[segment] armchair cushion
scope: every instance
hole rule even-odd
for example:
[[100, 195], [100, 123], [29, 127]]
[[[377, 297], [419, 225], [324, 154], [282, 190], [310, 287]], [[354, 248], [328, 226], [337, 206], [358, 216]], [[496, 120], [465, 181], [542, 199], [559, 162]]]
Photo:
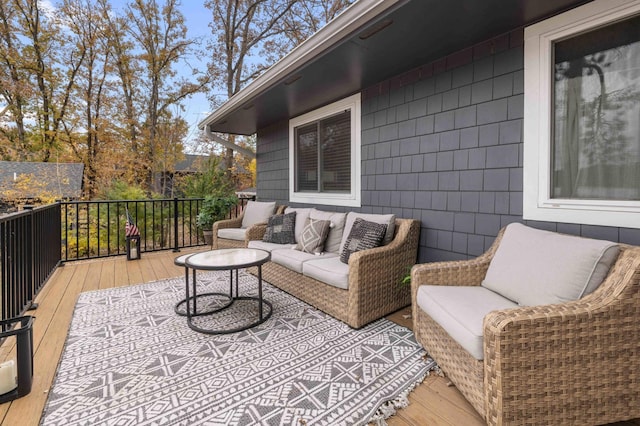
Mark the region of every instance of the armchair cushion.
[[418, 307], [428, 315], [436, 322], [461, 346], [476, 359], [481, 361], [484, 357], [483, 344], [483, 320], [486, 314], [492, 311], [518, 307], [515, 303], [490, 290], [480, 286], [455, 286], [423, 285], [418, 288], [416, 297]]
[[560, 234], [531, 228], [518, 223], [513, 223], [507, 226], [502, 239], [490, 264], [482, 286], [487, 288], [523, 306], [531, 306], [561, 303], [578, 299], [595, 290], [604, 279], [617, 256], [619, 248], [617, 244], [610, 242]]
[[269, 217], [265, 233], [263, 239], [265, 242], [281, 244], [295, 244], [295, 237], [294, 233], [296, 217], [296, 212], [292, 212], [285, 214], [277, 214]]
[[223, 228], [218, 230], [217, 236], [220, 238], [240, 241], [244, 241], [247, 230], [242, 228]]
[[266, 223], [269, 217], [274, 214], [275, 208], [275, 202], [266, 202], [248, 201], [248, 202], [244, 209], [244, 213], [242, 221], [242, 228], [248, 228], [253, 225], [259, 223]]

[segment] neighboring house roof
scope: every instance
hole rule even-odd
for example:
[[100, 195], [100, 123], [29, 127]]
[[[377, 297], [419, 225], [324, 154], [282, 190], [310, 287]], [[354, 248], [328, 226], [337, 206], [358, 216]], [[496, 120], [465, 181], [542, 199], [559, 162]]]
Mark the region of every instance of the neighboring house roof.
[[181, 172], [194, 173], [199, 171], [200, 165], [204, 163], [209, 157], [208, 155], [203, 155], [185, 154], [184, 156], [185, 158], [181, 161], [176, 163], [174, 168], [176, 172]]
[[[19, 197], [24, 198], [37, 198], [44, 192], [48, 193], [60, 198], [80, 198], [82, 194], [82, 185], [84, 168], [84, 164], [80, 163], [56, 163], [34, 162], [18, 162], [0, 161], [0, 190], [5, 190], [20, 191]], [[17, 188], [16, 183], [21, 178], [29, 177], [30, 175], [33, 179], [33, 183]]]
[[[181, 161], [175, 164], [174, 169], [176, 173], [195, 173], [201, 171], [201, 168], [209, 158], [209, 155], [185, 154], [184, 155], [185, 158]], [[236, 166], [238, 173], [249, 173], [243, 165], [238, 162], [234, 160], [234, 165]], [[221, 160], [218, 166], [220, 169], [224, 169], [226, 166], [225, 162]]]
[[[226, 102], [198, 125], [203, 129], [207, 126], [214, 132], [237, 134], [253, 134], [260, 128], [310, 111], [412, 69], [417, 68], [415, 79], [419, 77], [419, 67], [480, 42], [585, 3], [591, 0], [556, 0], [552, 1], [530, 0], [360, 0], [279, 61]], [[445, 67], [459, 64], [441, 64]]]

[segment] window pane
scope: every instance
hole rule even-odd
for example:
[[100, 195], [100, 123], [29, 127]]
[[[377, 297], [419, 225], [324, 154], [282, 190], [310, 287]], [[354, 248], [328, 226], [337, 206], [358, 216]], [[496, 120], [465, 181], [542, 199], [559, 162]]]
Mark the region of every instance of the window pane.
[[339, 114], [323, 120], [320, 123], [322, 164], [319, 166], [322, 171], [321, 188], [321, 192], [344, 192], [349, 193], [351, 189], [351, 138], [350, 111], [348, 110]]
[[551, 194], [553, 198], [625, 200], [640, 200], [640, 16], [630, 19], [559, 42], [555, 44], [554, 125], [552, 156]]
[[296, 192], [301, 191], [318, 191], [318, 138], [317, 121], [307, 126], [299, 127], [295, 129], [295, 155], [296, 163], [295, 174]]

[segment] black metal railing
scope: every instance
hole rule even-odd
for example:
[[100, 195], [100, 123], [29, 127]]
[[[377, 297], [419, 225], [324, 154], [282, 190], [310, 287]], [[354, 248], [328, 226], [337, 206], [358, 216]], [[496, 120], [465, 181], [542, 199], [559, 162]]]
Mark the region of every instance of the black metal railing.
[[59, 264], [61, 260], [61, 217], [59, 204], [52, 204], [0, 217], [0, 241], [1, 315], [2, 320], [19, 316], [31, 307], [34, 299], [38, 292]]
[[[197, 198], [181, 199], [168, 199], [88, 201], [61, 202], [62, 228], [62, 260], [64, 261], [105, 257], [126, 254], [126, 241], [125, 234], [126, 213], [127, 209], [140, 232], [141, 252], [148, 252], [170, 249], [177, 251], [181, 248], [204, 245], [204, 240], [196, 224], [196, 218], [201, 208], [203, 199]], [[239, 202], [226, 217], [235, 217], [252, 198], [239, 198]]]

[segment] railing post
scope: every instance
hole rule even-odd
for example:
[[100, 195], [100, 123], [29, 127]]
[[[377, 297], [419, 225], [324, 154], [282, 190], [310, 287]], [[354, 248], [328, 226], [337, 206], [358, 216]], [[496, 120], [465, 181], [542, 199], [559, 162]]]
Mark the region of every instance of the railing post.
[[26, 282], [23, 289], [26, 293], [25, 295], [26, 301], [25, 310], [29, 310], [36, 309], [38, 305], [33, 302], [35, 291], [34, 287], [35, 263], [35, 222], [33, 210], [33, 206], [27, 205], [22, 208], [30, 213], [26, 217], [26, 225], [25, 230], [27, 235], [25, 239], [28, 245], [25, 252], [27, 258], [24, 267], [28, 269], [25, 274]]
[[174, 225], [174, 245], [173, 252], [180, 252], [179, 248], [178, 227], [178, 198], [174, 196], [174, 219], [173, 217]]

